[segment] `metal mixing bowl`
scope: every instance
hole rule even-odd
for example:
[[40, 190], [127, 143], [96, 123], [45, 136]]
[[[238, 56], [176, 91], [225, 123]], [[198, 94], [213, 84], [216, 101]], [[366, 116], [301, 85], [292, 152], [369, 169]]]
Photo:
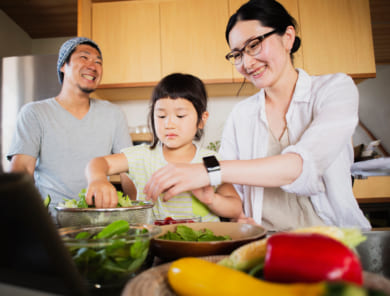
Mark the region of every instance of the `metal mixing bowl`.
[[153, 223], [152, 214], [152, 209], [154, 205], [152, 202], [142, 201], [132, 201], [133, 206], [129, 207], [107, 208], [78, 208], [56, 207], [56, 212], [57, 222], [60, 227], [79, 226], [89, 225], [98, 226], [104, 226], [118, 220], [125, 220], [132, 224], [136, 223], [143, 224], [149, 224]]
[[361, 260], [362, 265], [364, 270], [385, 276], [386, 278], [390, 279], [390, 231], [381, 231], [372, 231], [362, 233], [367, 237], [367, 240], [360, 244], [356, 248]]

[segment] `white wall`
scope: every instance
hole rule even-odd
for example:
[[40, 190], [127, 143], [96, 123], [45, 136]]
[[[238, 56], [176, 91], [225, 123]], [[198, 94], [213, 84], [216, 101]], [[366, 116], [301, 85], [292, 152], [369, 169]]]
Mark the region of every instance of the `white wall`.
[[[390, 93], [390, 65], [377, 66], [377, 77], [373, 79], [369, 79], [359, 84], [358, 87], [360, 94], [360, 102], [359, 113], [361, 120], [382, 143], [386, 150], [390, 153], [390, 132], [388, 131], [390, 124], [390, 98], [388, 94]], [[37, 39], [32, 39], [0, 9], [0, 41], [2, 45], [0, 47], [0, 57], [17, 55], [34, 54], [55, 54], [63, 42], [70, 37], [59, 38]], [[210, 117], [206, 127], [205, 135], [202, 142], [205, 144], [219, 140], [221, 135], [224, 123], [233, 105], [244, 98], [242, 97], [219, 97], [209, 99], [209, 107]], [[121, 106], [126, 114], [129, 127], [141, 125], [145, 125], [147, 121], [148, 107], [148, 100], [136, 100], [115, 103]], [[353, 140], [355, 145], [362, 143], [368, 144], [370, 140], [364, 132], [358, 128]]]
[[376, 138], [381, 140], [381, 143], [388, 153], [390, 153], [390, 65], [377, 65], [376, 69], [377, 71], [377, 77], [374, 79], [369, 79], [362, 82], [358, 86], [360, 96], [359, 115], [361, 121], [363, 122]]
[[52, 54], [58, 54], [61, 45], [67, 40], [73, 37], [60, 37], [58, 38], [49, 38], [35, 39], [31, 39], [32, 41], [32, 47], [31, 54], [35, 55]]
[[[210, 98], [208, 104], [209, 117], [208, 121], [206, 125], [205, 132], [204, 136], [201, 142], [206, 146], [211, 142], [214, 142], [220, 139], [225, 121], [227, 116], [230, 112], [233, 106], [239, 101], [243, 99], [243, 97], [220, 97], [216, 98]], [[115, 103], [122, 107], [127, 116], [129, 127], [133, 127], [147, 124], [147, 116], [149, 112], [149, 104], [148, 100], [136, 100], [132, 101], [128, 101]]]
[[30, 54], [32, 45], [31, 43], [31, 39], [27, 33], [23, 31], [20, 27], [1, 10], [0, 11], [0, 40], [1, 44], [0, 49], [0, 57], [21, 55]]

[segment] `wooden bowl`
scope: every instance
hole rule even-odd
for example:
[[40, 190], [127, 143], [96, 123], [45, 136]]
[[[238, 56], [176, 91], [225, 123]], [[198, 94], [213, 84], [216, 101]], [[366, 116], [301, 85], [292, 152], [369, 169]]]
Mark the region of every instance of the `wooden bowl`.
[[202, 242], [178, 241], [158, 239], [163, 235], [169, 231], [174, 232], [179, 224], [175, 224], [160, 226], [162, 230], [161, 234], [157, 237], [153, 238], [151, 242], [151, 249], [154, 255], [163, 260], [174, 260], [183, 257], [194, 257], [231, 254], [230, 253], [235, 249], [249, 242], [260, 239], [265, 236], [267, 231], [262, 227], [249, 224], [228, 222], [202, 222], [198, 223], [189, 223], [185, 225], [195, 230], [209, 229], [216, 235], [229, 235], [233, 240]]

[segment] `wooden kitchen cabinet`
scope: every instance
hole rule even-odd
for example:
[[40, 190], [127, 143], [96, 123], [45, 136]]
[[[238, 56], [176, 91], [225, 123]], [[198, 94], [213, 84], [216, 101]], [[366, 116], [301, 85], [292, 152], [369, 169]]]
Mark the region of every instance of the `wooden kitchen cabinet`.
[[[225, 39], [225, 30], [228, 19], [246, 0], [132, 0], [122, 1], [78, 0], [79, 13], [78, 34], [94, 39], [102, 49], [104, 61], [103, 81], [97, 92], [99, 98], [114, 100], [149, 98], [152, 88], [161, 78], [169, 73], [178, 71], [190, 73], [199, 76], [206, 84], [210, 96], [235, 96], [243, 77], [223, 58], [229, 49]], [[294, 65], [314, 75], [338, 72], [345, 72], [354, 78], [375, 77], [375, 64], [369, 7], [369, 0], [279, 0], [298, 22], [298, 35], [302, 40], [301, 48], [295, 54]], [[248, 84], [241, 95], [248, 95], [258, 91]]]
[[340, 72], [347, 73], [355, 78], [370, 77], [375, 77], [376, 70], [372, 36], [369, 0], [298, 0], [303, 50], [303, 68], [312, 75], [317, 75], [329, 73]]
[[173, 72], [181, 72], [190, 73], [210, 82], [232, 82], [233, 69], [230, 64], [224, 59], [224, 55], [230, 50], [224, 38], [225, 27], [229, 14], [227, 0], [177, 0], [173, 1], [162, 1], [160, 4], [160, 14], [162, 73], [162, 77]]
[[160, 80], [161, 76], [161, 61], [160, 57], [161, 53], [159, 6], [159, 2], [142, 0], [143, 1], [124, 1], [93, 3], [92, 8], [92, 28], [91, 37], [100, 47], [103, 53], [104, 69], [102, 84], [148, 83]]

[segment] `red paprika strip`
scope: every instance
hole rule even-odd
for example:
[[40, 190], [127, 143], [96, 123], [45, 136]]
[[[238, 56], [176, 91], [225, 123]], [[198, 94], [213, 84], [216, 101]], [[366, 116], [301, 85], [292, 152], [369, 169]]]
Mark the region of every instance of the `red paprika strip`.
[[339, 241], [323, 235], [310, 233], [280, 233], [272, 236], [268, 239], [264, 270], [264, 278], [269, 281], [286, 283], [299, 282], [311, 283], [322, 281], [346, 281], [361, 285], [363, 281], [362, 270], [360, 260], [354, 252]]

